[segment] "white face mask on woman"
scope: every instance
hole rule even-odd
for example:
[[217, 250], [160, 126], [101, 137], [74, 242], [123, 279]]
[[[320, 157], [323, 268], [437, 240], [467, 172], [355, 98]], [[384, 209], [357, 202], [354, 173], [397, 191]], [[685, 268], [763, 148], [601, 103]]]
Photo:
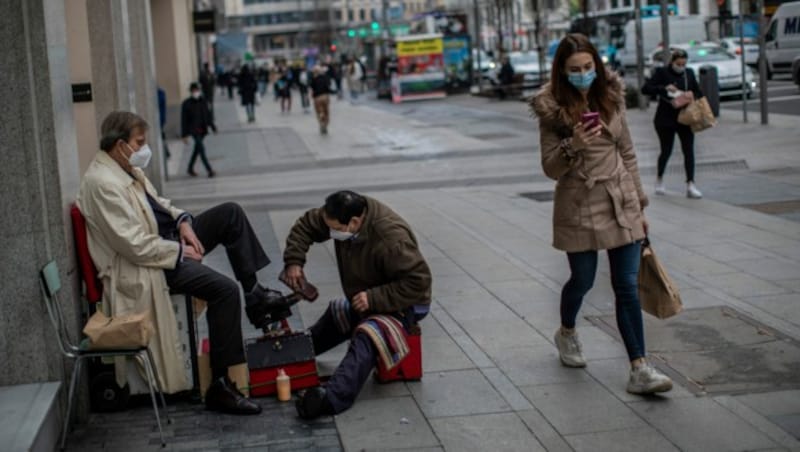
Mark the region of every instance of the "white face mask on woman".
[[672, 64], [671, 67], [674, 72], [678, 74], [682, 74], [685, 70], [685, 67], [674, 64]]
[[[151, 160], [152, 155], [152, 151], [148, 144], [144, 144], [138, 151], [134, 151], [129, 157], [128, 160], [131, 166], [139, 168], [146, 168]], [[130, 146], [126, 143], [131, 150], [134, 150]]]

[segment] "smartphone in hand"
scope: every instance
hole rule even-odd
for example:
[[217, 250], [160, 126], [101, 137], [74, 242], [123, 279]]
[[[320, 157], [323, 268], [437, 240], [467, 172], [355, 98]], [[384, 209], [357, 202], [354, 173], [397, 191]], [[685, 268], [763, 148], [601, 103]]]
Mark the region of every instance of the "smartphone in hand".
[[594, 128], [600, 124], [599, 119], [599, 112], [584, 112], [581, 116], [581, 122], [584, 126], [584, 128], [588, 130]]

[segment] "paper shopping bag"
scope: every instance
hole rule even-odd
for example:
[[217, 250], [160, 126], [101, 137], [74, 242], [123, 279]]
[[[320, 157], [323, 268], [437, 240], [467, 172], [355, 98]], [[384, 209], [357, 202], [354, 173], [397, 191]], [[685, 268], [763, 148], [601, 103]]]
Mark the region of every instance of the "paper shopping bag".
[[642, 310], [660, 319], [665, 319], [673, 316], [682, 311], [683, 307], [678, 289], [654, 253], [649, 241], [646, 238], [642, 245], [640, 266], [638, 278], [639, 294]]
[[90, 349], [128, 349], [148, 346], [154, 332], [154, 325], [149, 310], [143, 312], [126, 314], [110, 317], [106, 316], [102, 311], [98, 310], [90, 317], [82, 332], [90, 339]]

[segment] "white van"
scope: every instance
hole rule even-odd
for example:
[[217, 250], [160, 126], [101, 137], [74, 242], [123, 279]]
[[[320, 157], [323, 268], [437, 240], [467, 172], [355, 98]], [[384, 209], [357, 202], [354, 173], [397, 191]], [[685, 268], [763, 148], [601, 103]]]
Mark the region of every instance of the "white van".
[[768, 78], [774, 73], [791, 73], [793, 60], [800, 54], [800, 1], [781, 4], [771, 19], [765, 38], [766, 42], [766, 54]]
[[[706, 41], [705, 17], [698, 15], [689, 15], [685, 16], [670, 16], [668, 19], [670, 43], [686, 43], [694, 41]], [[660, 17], [642, 19], [642, 44], [646, 67], [653, 63], [649, 60], [649, 56], [653, 50], [662, 43], [661, 21]], [[620, 60], [622, 65], [626, 67], [635, 67], [637, 63], [636, 58], [636, 39], [635, 20], [629, 20], [625, 26], [625, 47], [620, 50]]]

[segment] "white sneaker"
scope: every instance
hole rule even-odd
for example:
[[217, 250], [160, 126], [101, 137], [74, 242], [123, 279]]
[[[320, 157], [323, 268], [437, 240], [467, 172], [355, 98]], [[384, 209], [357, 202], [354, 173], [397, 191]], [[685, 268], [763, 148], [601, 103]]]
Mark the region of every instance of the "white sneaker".
[[649, 364], [644, 364], [640, 366], [633, 368], [630, 373], [629, 381], [627, 385], [627, 392], [640, 395], [657, 393], [670, 391], [673, 385], [671, 379], [667, 376], [663, 374]]
[[567, 367], [580, 368], [586, 366], [586, 362], [582, 354], [582, 348], [576, 332], [570, 335], [563, 335], [560, 327], [555, 334], [554, 340], [558, 350], [561, 363]]
[[655, 194], [658, 195], [665, 195], [666, 193], [666, 189], [662, 179], [657, 179], [655, 187]]
[[699, 191], [696, 186], [693, 182], [689, 182], [687, 185], [687, 197], [693, 199], [699, 199], [703, 197], [702, 192]]

